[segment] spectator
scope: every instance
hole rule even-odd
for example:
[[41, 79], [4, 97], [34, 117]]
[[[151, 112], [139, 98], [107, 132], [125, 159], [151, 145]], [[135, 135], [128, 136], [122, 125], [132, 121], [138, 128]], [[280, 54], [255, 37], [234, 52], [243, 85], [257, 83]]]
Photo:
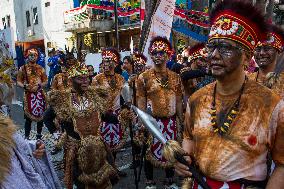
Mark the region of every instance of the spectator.
[[48, 79], [48, 83], [47, 88], [50, 89], [52, 80], [55, 75], [60, 72], [60, 67], [59, 63], [61, 62], [60, 53], [60, 51], [58, 51], [54, 52], [54, 48], [50, 53], [49, 56], [50, 58], [48, 60], [48, 64], [47, 64], [50, 68]]
[[94, 72], [94, 67], [92, 65], [88, 65], [87, 67], [89, 75], [90, 84], [91, 84], [93, 79], [97, 74], [98, 73]]
[[133, 72], [133, 63], [130, 56], [125, 56], [123, 59], [123, 63], [122, 67], [123, 71], [122, 72], [122, 76], [124, 77], [125, 81], [128, 81], [129, 77]]

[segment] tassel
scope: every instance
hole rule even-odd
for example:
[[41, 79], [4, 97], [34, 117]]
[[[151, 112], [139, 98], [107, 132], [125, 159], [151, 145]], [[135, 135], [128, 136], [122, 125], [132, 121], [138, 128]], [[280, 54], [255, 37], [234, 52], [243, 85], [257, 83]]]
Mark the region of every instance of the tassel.
[[164, 158], [168, 160], [170, 162], [174, 163], [176, 162], [175, 155], [177, 153], [181, 154], [185, 154], [184, 150], [182, 148], [178, 142], [173, 140], [168, 140], [166, 144], [164, 145], [163, 150], [163, 154]]

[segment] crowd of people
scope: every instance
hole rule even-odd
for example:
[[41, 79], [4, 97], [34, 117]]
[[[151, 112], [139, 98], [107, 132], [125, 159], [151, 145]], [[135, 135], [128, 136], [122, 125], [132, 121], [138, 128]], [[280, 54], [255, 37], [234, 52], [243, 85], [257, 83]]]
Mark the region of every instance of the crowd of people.
[[[0, 160], [7, 163], [0, 165], [0, 188], [46, 188], [50, 189], [62, 187], [47, 153], [42, 138], [42, 129], [45, 124], [50, 133], [61, 132], [51, 154], [63, 150], [64, 172], [63, 180], [65, 188], [72, 189], [74, 185], [79, 189], [89, 188], [104, 189], [112, 188], [126, 174], [116, 168], [116, 156], [120, 149], [124, 147], [130, 136], [133, 156], [132, 168], [136, 169], [138, 165], [143, 163], [145, 176], [146, 189], [157, 189], [153, 168], [157, 167], [165, 171], [164, 189], [179, 189], [174, 173], [185, 178], [183, 188], [202, 188], [201, 184], [213, 189], [269, 188], [268, 189], [284, 188], [284, 103], [282, 98], [284, 94], [283, 64], [284, 30], [266, 21], [264, 17], [251, 3], [238, 0], [225, 0], [215, 5], [210, 14], [211, 30], [206, 44], [198, 44], [184, 50], [182, 55], [174, 55], [172, 46], [167, 38], [159, 36], [152, 38], [148, 51], [153, 63], [151, 67], [147, 66], [148, 59], [142, 54], [137, 52], [122, 59], [115, 48], [106, 48], [101, 52], [102, 60], [99, 73], [95, 73], [93, 65], [86, 65], [83, 58], [75, 58], [73, 51], [51, 52], [49, 64], [51, 68], [48, 78], [43, 68], [36, 63], [39, 55], [36, 49], [28, 49], [28, 62], [18, 70], [17, 85], [24, 89], [25, 139], [16, 132], [16, 128], [11, 121], [8, 113], [3, 111], [9, 105], [7, 97], [11, 87], [9, 80], [1, 79], [0, 102], [1, 107], [0, 126]], [[189, 170], [188, 166], [177, 161], [169, 161], [163, 155], [163, 144], [147, 128], [131, 109], [132, 104], [156, 119], [156, 127], [165, 139], [181, 142], [184, 157], [188, 165], [193, 165], [202, 176], [198, 179]], [[34, 120], [37, 124], [37, 142], [32, 142], [30, 138], [31, 124]], [[4, 78], [2, 71], [0, 77]]]

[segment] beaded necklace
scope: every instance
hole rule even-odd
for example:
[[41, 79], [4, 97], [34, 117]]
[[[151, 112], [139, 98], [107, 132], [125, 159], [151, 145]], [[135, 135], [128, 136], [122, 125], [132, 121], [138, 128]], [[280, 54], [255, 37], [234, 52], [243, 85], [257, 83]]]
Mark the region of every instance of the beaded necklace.
[[167, 74], [166, 80], [165, 81], [162, 77], [162, 79], [158, 78], [155, 71], [154, 72], [154, 73], [157, 83], [159, 83], [159, 85], [163, 88], [167, 88], [169, 85], [168, 76], [168, 72], [166, 72]]
[[211, 125], [213, 128], [214, 133], [218, 133], [221, 137], [222, 136], [227, 133], [230, 127], [234, 120], [237, 116], [239, 111], [240, 100], [244, 90], [245, 85], [247, 81], [247, 77], [245, 77], [245, 80], [240, 91], [240, 92], [239, 96], [232, 106], [227, 114], [225, 119], [223, 123], [220, 125], [217, 124], [217, 119], [216, 100], [216, 94], [217, 82], [215, 85], [213, 95], [213, 99], [212, 106], [210, 111], [211, 119]]

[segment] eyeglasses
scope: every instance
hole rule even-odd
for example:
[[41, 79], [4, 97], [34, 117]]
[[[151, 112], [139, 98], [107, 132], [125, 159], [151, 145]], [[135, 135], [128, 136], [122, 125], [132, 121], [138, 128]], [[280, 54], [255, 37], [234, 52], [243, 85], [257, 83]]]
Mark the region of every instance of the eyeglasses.
[[153, 51], [151, 54], [154, 56], [162, 56], [166, 54], [166, 52], [164, 51]]
[[223, 55], [227, 56], [231, 56], [235, 50], [239, 50], [241, 51], [245, 50], [245, 49], [235, 46], [225, 43], [217, 43], [219, 44], [208, 43], [206, 46], [209, 56], [213, 53], [216, 48], [220, 54]]
[[274, 48], [270, 46], [258, 46], [260, 47], [256, 47], [255, 50], [256, 53], [260, 53], [261, 51], [262, 50], [266, 52], [270, 52], [274, 51]]

